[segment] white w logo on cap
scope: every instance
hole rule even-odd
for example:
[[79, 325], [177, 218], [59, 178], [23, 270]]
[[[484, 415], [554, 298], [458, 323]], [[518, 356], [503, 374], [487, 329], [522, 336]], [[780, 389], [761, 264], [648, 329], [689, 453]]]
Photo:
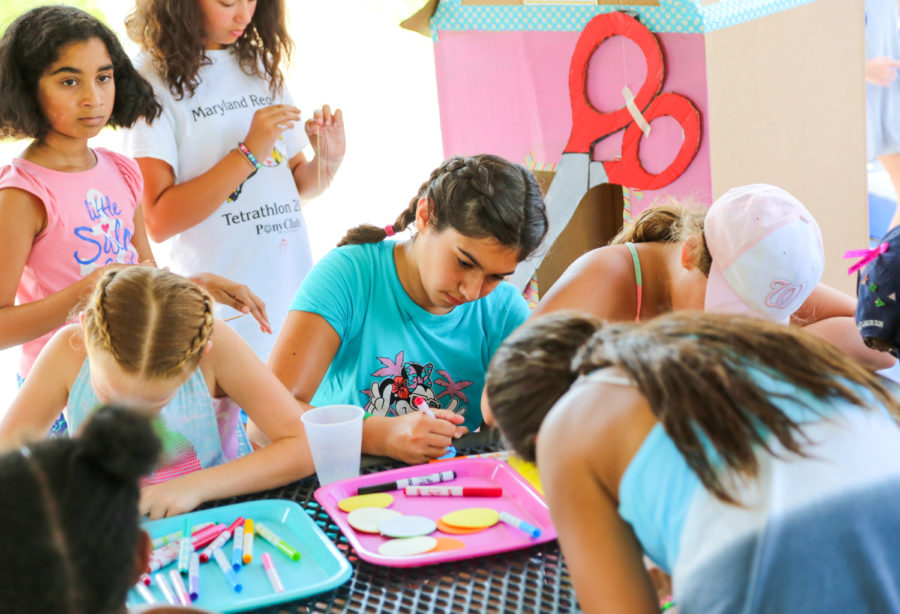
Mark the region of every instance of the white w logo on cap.
[[770, 290], [765, 299], [765, 303], [767, 307], [778, 309], [783, 309], [789, 306], [802, 291], [804, 287], [804, 284], [793, 283], [785, 280], [774, 280], [769, 284]]

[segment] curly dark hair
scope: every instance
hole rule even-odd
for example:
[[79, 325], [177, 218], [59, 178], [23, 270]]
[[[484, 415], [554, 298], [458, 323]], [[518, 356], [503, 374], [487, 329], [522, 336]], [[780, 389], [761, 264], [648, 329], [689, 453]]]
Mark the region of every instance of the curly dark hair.
[[155, 99], [151, 85], [136, 71], [114, 33], [96, 17], [74, 7], [54, 5], [35, 8], [18, 17], [8, 28], [0, 41], [0, 114], [0, 137], [42, 139], [51, 127], [41, 110], [37, 98], [37, 88], [40, 77], [58, 58], [62, 49], [69, 44], [97, 38], [103, 42], [112, 61], [116, 93], [113, 110], [108, 125], [120, 127], [131, 127], [141, 116], [150, 122], [161, 113], [161, 106]]
[[[201, 10], [196, 0], [137, 0], [134, 11], [125, 19], [127, 33], [150, 57], [156, 71], [177, 99], [192, 96], [199, 84], [198, 74], [201, 66], [211, 63], [206, 56]], [[241, 67], [249, 75], [254, 75], [268, 80], [272, 94], [280, 93], [284, 83], [284, 77], [280, 67], [282, 62], [288, 63], [294, 45], [287, 31], [284, 0], [259, 0], [252, 19], [242, 36], [232, 45]]]

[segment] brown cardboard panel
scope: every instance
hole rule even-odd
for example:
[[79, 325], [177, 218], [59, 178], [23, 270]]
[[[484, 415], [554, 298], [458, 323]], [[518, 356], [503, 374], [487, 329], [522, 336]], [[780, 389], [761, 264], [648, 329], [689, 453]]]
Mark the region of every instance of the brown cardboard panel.
[[736, 185], [764, 182], [782, 186], [802, 201], [816, 218], [822, 230], [826, 256], [824, 282], [852, 294], [855, 281], [846, 274], [847, 263], [840, 258], [845, 251], [868, 245], [865, 126], [864, 53], [864, 0], [818, 0], [811, 3], [706, 35], [712, 189], [715, 198]]
[[547, 252], [536, 273], [540, 295], [543, 296], [572, 262], [587, 251], [605, 245], [622, 228], [623, 200], [623, 192], [619, 185], [603, 184], [590, 189], [584, 196], [566, 227]]
[[401, 27], [424, 35], [430, 37], [431, 35], [429, 20], [434, 13], [438, 5], [439, 0], [428, 0], [421, 9], [400, 23]]

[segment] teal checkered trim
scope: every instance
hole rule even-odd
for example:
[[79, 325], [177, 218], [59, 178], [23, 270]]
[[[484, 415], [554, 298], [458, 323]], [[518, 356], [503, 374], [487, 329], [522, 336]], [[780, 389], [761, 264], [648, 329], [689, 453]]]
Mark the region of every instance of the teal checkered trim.
[[642, 23], [654, 32], [679, 33], [702, 33], [718, 30], [780, 12], [816, 0], [722, 0], [703, 7], [698, 0], [660, 0], [660, 6], [626, 5], [524, 5], [520, 6], [500, 5], [463, 6], [461, 0], [441, 0], [431, 20], [432, 34], [436, 41], [438, 30], [529, 31], [581, 31], [590, 20], [598, 14], [624, 10], [638, 15]]

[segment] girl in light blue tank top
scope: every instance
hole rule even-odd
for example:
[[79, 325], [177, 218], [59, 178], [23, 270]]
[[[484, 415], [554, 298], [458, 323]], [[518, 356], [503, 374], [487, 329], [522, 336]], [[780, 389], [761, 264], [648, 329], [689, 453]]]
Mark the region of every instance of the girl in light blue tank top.
[[675, 600], [682, 614], [851, 611], [857, 613], [900, 612], [900, 455], [900, 429], [895, 421], [900, 405], [872, 373], [826, 342], [795, 328], [746, 317], [681, 312], [638, 324], [604, 324], [587, 316], [556, 314], [542, 317], [513, 333], [495, 354], [487, 378], [488, 401], [506, 439], [525, 460], [537, 460], [543, 486], [582, 607], [586, 612], [651, 611], [659, 607], [652, 583], [641, 562], [644, 554], [671, 575]]
[[[177, 275], [154, 267], [136, 266], [110, 270], [99, 280], [79, 323], [62, 328], [46, 347], [7, 413], [0, 419], [0, 442], [20, 437], [22, 432], [43, 432], [62, 409], [74, 434], [101, 404], [113, 403], [158, 416], [157, 429], [164, 446], [160, 464], [142, 488], [141, 511], [155, 518], [185, 512], [206, 501], [276, 487], [313, 473], [313, 465], [300, 418], [300, 408], [289, 393], [232, 329], [212, 317], [212, 298], [204, 289]], [[253, 452], [240, 417], [239, 405], [245, 410], [258, 437], [257, 450]]]

